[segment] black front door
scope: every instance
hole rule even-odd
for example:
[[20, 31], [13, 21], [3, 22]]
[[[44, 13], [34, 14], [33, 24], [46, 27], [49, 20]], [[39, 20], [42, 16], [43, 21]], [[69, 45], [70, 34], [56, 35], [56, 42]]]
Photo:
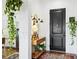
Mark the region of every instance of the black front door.
[[66, 42], [65, 37], [65, 8], [61, 8], [63, 9], [56, 9], [50, 10], [50, 50], [56, 50], [65, 51], [65, 40]]

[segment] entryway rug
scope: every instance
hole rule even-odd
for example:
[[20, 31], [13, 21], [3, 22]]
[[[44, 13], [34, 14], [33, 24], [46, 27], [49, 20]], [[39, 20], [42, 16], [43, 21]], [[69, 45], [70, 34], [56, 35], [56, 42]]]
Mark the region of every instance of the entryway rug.
[[53, 54], [45, 53], [47, 54], [43, 54], [40, 58], [41, 59], [64, 59], [65, 58], [64, 55]]

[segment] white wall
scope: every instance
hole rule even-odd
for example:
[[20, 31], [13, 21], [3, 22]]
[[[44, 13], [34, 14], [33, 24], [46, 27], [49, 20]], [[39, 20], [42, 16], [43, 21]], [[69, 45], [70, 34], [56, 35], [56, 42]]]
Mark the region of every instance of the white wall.
[[[70, 16], [75, 16], [76, 17], [77, 12], [76, 14], [77, 8], [76, 9], [77, 5], [76, 7], [77, 1], [76, 0], [40, 0], [41, 10], [40, 8], [42, 15], [41, 13], [43, 20], [45, 20], [43, 25], [41, 25], [40, 29], [41, 27], [40, 35], [41, 33], [41, 32], [45, 34], [46, 35], [46, 39], [47, 41], [46, 42], [47, 50], [49, 50], [49, 46], [50, 42], [49, 39], [50, 41], [49, 36], [50, 32], [49, 29], [50, 25], [49, 27], [50, 20], [49, 15], [49, 10], [52, 9], [65, 8], [66, 8], [66, 24], [68, 21]], [[69, 34], [69, 31], [67, 23], [66, 25], [66, 52], [68, 53], [72, 53], [76, 54], [77, 45], [76, 44], [76, 37], [74, 40], [75, 42], [73, 46], [70, 45], [71, 41]]]

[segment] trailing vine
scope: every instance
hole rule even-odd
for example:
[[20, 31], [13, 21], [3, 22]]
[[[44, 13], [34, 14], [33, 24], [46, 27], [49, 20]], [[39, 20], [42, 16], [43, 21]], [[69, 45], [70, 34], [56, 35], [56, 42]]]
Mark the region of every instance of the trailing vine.
[[70, 17], [69, 20], [69, 28], [70, 34], [72, 38], [71, 37], [72, 41], [71, 45], [75, 44], [74, 43], [74, 37], [76, 37], [77, 24], [77, 20], [76, 22], [75, 17]]
[[14, 44], [14, 40], [16, 37], [16, 28], [14, 20], [15, 19], [15, 15], [16, 11], [20, 11], [20, 7], [21, 7], [23, 2], [20, 0], [6, 0], [5, 8], [4, 13], [7, 15], [8, 19], [8, 24], [7, 28], [8, 26], [9, 39], [9, 44], [11, 48]]

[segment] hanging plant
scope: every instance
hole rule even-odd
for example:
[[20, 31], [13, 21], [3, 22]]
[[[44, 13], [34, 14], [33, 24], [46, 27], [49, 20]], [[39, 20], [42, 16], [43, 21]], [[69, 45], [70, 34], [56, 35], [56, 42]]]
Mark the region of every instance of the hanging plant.
[[5, 8], [4, 12], [7, 16], [8, 18], [8, 22], [7, 20], [8, 24], [8, 29], [9, 37], [9, 41], [10, 49], [14, 44], [14, 40], [16, 37], [16, 28], [14, 20], [15, 19], [15, 15], [16, 11], [20, 11], [20, 7], [21, 7], [23, 2], [20, 0], [6, 0]]
[[75, 17], [71, 17], [70, 16], [69, 21], [68, 25], [69, 23], [68, 27], [69, 25], [69, 29], [72, 41], [71, 44], [72, 46], [74, 43], [74, 39], [76, 36], [77, 24], [77, 20], [76, 22]]

